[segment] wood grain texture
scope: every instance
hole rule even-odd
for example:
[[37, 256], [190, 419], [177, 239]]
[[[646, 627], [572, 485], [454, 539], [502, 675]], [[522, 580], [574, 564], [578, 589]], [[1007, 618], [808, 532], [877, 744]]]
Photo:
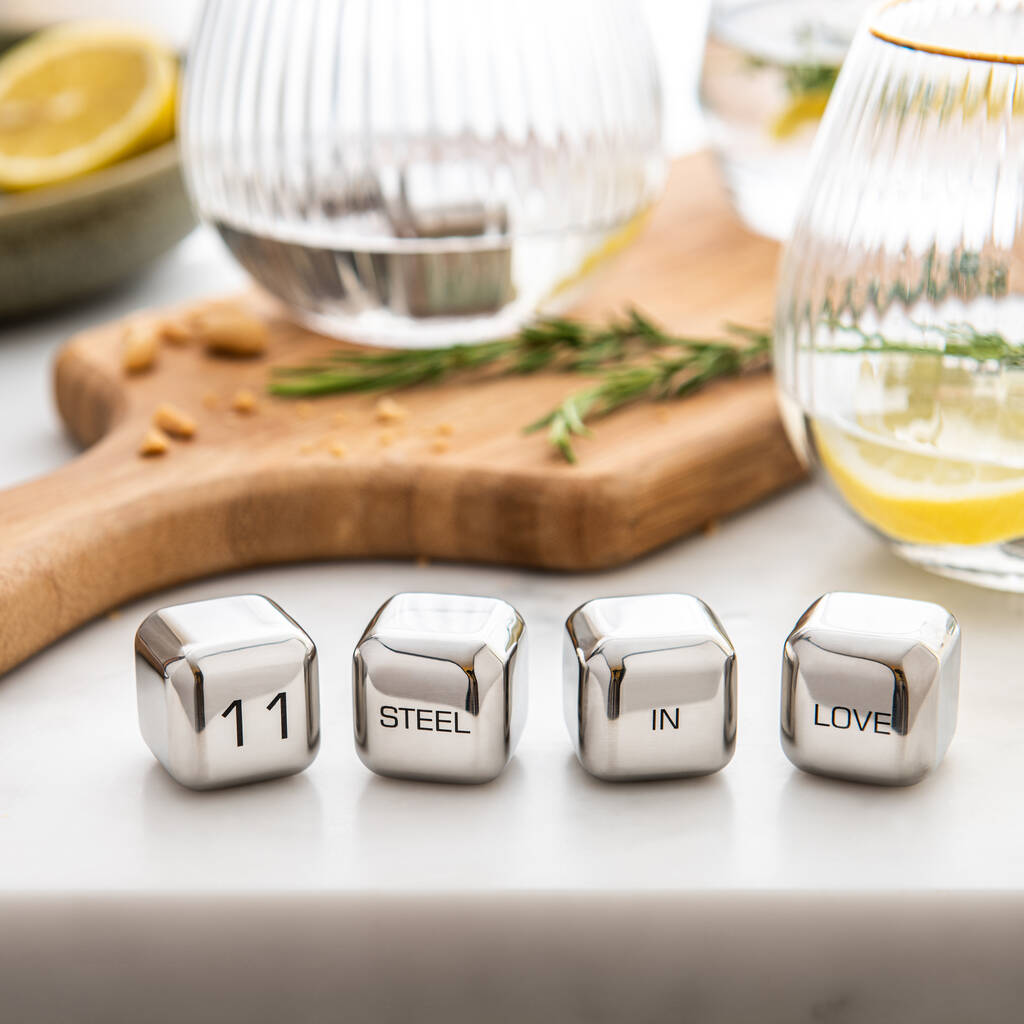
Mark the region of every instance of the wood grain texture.
[[[479, 379], [407, 391], [398, 397], [409, 418], [394, 429], [375, 421], [371, 396], [331, 397], [304, 404], [263, 396], [257, 414], [245, 417], [229, 409], [229, 399], [241, 386], [263, 393], [268, 360], [245, 363], [211, 359], [195, 347], [163, 349], [155, 371], [129, 380], [120, 370], [121, 327], [115, 324], [88, 331], [68, 341], [56, 363], [56, 397], [63, 420], [88, 451], [58, 472], [0, 494], [0, 672], [101, 612], [142, 593], [196, 577], [259, 564], [303, 559], [418, 556], [582, 570], [620, 564], [761, 498], [802, 475], [782, 433], [769, 374], [718, 384], [682, 402], [629, 408], [597, 424], [592, 438], [579, 443], [580, 465], [570, 466], [553, 457], [541, 435], [524, 437], [520, 430], [581, 382], [554, 373], [518, 379]], [[771, 313], [776, 245], [746, 233], [731, 214], [709, 158], [697, 155], [676, 164], [667, 193], [636, 245], [599, 272], [579, 314], [599, 318], [633, 303], [675, 329], [716, 332], [724, 319], [766, 325]], [[198, 435], [159, 458], [141, 459], [135, 451], [158, 402], [173, 402], [197, 417]], [[300, 362], [337, 344], [291, 325], [270, 301], [255, 295], [241, 298], [272, 322], [271, 362]], [[441, 423], [453, 425], [447, 452], [434, 451]], [[331, 454], [325, 443], [333, 438], [347, 448], [344, 459]], [[204, 407], [206, 395], [220, 396], [218, 409]]]

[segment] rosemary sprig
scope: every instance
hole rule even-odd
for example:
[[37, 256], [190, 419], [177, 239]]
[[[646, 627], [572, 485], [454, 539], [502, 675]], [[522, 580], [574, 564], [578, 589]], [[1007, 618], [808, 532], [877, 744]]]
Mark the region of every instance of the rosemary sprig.
[[682, 397], [718, 378], [733, 375], [767, 363], [770, 335], [730, 324], [724, 340], [671, 335], [653, 321], [634, 309], [600, 327], [562, 318], [541, 319], [508, 338], [485, 342], [425, 349], [384, 351], [339, 350], [312, 366], [274, 368], [269, 388], [273, 394], [292, 397], [344, 393], [391, 391], [471, 371], [491, 370], [506, 375], [527, 375], [542, 370], [598, 376], [597, 383], [569, 396], [558, 408], [525, 429], [532, 431], [549, 426], [549, 440], [569, 462], [576, 461], [571, 438], [587, 434], [586, 422], [643, 398]]
[[762, 57], [750, 55], [746, 58], [748, 66], [755, 69], [772, 68], [777, 69], [783, 75], [783, 86], [791, 99], [799, 99], [810, 95], [829, 94], [835, 85], [840, 69], [838, 65], [812, 61], [789, 63], [774, 62]]
[[[994, 360], [1008, 366], [1024, 365], [1024, 346], [1009, 341], [1001, 333], [994, 331], [980, 331], [965, 322], [931, 326], [915, 324], [922, 334], [921, 342], [916, 343], [908, 341], [894, 342], [878, 332], [867, 332], [857, 325], [830, 321], [827, 325], [834, 331], [851, 334], [860, 340], [860, 344], [847, 347], [828, 348], [828, 354], [860, 354], [876, 352], [894, 354], [964, 358], [979, 362]], [[929, 333], [940, 345], [927, 344]]]
[[809, 63], [788, 65], [783, 68], [785, 88], [791, 96], [798, 97], [818, 93], [830, 93], [838, 79], [839, 67], [833, 64], [807, 62]]
[[[736, 375], [759, 366], [767, 366], [771, 343], [771, 335], [729, 324], [734, 340], [706, 341], [691, 339], [675, 339], [676, 347], [683, 350], [683, 355], [654, 354], [647, 362], [606, 371], [597, 385], [572, 393], [555, 409], [526, 428], [527, 434], [548, 426], [548, 440], [570, 464], [577, 462], [572, 437], [589, 435], [587, 420], [603, 416], [642, 398], [654, 399], [679, 398], [694, 392], [717, 378]], [[735, 338], [742, 338], [746, 344], [737, 344]]]
[[338, 350], [321, 363], [293, 368], [274, 368], [269, 391], [284, 396], [310, 396], [330, 393], [367, 392], [398, 389], [435, 380], [460, 372], [486, 368], [501, 361], [506, 374], [527, 374], [547, 369], [586, 373], [623, 360], [643, 350], [675, 342], [672, 338], [636, 310], [630, 310], [623, 319], [598, 327], [563, 318], [544, 318], [522, 328], [515, 336], [492, 341], [421, 349], [380, 351]]
[[784, 87], [792, 100], [816, 94], [829, 94], [835, 85], [840, 69], [839, 63], [816, 60], [812, 55], [824, 45], [840, 52], [848, 46], [849, 40], [824, 24], [806, 23], [796, 29], [793, 40], [806, 56], [801, 60], [785, 62], [753, 54], [747, 54], [747, 65], [756, 68], [774, 67], [782, 72]]

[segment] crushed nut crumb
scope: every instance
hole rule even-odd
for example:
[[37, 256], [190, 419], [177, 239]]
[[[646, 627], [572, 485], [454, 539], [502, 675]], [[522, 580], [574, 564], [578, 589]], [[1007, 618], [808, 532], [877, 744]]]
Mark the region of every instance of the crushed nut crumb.
[[152, 369], [156, 362], [158, 351], [158, 336], [151, 323], [139, 321], [127, 325], [122, 336], [121, 363], [126, 373], [132, 374], [141, 373]]
[[450, 446], [448, 442], [442, 439], [435, 439], [431, 445], [431, 450], [435, 453], [441, 454], [450, 451]]
[[389, 447], [398, 437], [398, 433], [393, 430], [383, 430], [378, 436], [378, 442], [381, 447]]
[[181, 409], [169, 403], [162, 403], [153, 413], [153, 424], [172, 437], [185, 439], [192, 438], [196, 431], [196, 421]]
[[437, 425], [435, 429], [436, 433], [441, 436], [451, 436], [454, 432], [454, 424], [447, 422], [442, 422]]
[[184, 319], [177, 317], [167, 317], [159, 323], [159, 333], [162, 340], [169, 345], [180, 347], [187, 345], [193, 338], [193, 330]]
[[251, 358], [264, 354], [269, 344], [269, 329], [263, 320], [236, 305], [225, 303], [211, 305], [195, 313], [192, 319], [192, 326], [195, 333], [202, 341], [208, 352], [214, 355], [241, 358]]
[[385, 397], [377, 402], [374, 408], [374, 413], [377, 420], [382, 423], [398, 423], [404, 421], [408, 415], [408, 410], [391, 398]]
[[328, 450], [331, 455], [337, 458], [344, 458], [348, 453], [347, 447], [343, 443], [335, 441], [330, 443], [328, 447]]
[[258, 403], [255, 395], [251, 390], [243, 389], [236, 392], [232, 400], [231, 406], [234, 411], [243, 414], [251, 414], [256, 412], [258, 408]]
[[339, 426], [347, 425], [350, 421], [349, 414], [343, 411], [339, 411], [334, 414], [331, 419], [332, 425]]
[[138, 450], [139, 454], [145, 457], [164, 455], [170, 448], [169, 438], [160, 430], [154, 427], [149, 429], [143, 437]]

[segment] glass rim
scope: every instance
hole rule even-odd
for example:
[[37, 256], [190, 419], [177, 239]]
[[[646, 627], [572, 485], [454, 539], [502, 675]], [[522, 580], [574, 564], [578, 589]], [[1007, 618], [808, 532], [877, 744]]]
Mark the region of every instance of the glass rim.
[[867, 28], [871, 35], [883, 42], [920, 52], [966, 60], [1014, 65], [1024, 65], [1024, 53], [1012, 54], [974, 50], [929, 43], [916, 39], [903, 36], [880, 27], [879, 20], [892, 8], [920, 0], [887, 0], [870, 15]]

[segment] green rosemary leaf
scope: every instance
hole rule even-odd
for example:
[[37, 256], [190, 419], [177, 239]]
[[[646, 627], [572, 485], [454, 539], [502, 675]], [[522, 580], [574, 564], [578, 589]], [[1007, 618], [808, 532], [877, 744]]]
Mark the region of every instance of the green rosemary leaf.
[[574, 464], [578, 461], [573, 448], [571, 438], [571, 431], [565, 418], [557, 414], [551, 421], [551, 428], [548, 434], [549, 443], [556, 448], [567, 462]]
[[1024, 344], [1011, 342], [998, 332], [978, 330], [965, 323], [932, 326], [915, 324], [921, 335], [921, 340], [895, 342], [877, 332], [868, 332], [856, 325], [830, 321], [824, 325], [835, 331], [849, 334], [859, 339], [860, 344], [848, 347], [829, 348], [829, 352], [843, 354], [881, 353], [939, 357], [950, 356], [982, 362], [993, 360], [1012, 366], [1024, 364]]
[[830, 92], [834, 86], [840, 70], [840, 66], [808, 60], [804, 62], [782, 63], [750, 54], [746, 59], [747, 66], [754, 69], [774, 68], [782, 73], [784, 87], [791, 98], [795, 99], [814, 93]]
[[811, 93], [830, 92], [834, 86], [838, 76], [839, 68], [834, 65], [810, 62], [786, 66], [783, 70], [786, 91], [793, 97], [803, 96]]

